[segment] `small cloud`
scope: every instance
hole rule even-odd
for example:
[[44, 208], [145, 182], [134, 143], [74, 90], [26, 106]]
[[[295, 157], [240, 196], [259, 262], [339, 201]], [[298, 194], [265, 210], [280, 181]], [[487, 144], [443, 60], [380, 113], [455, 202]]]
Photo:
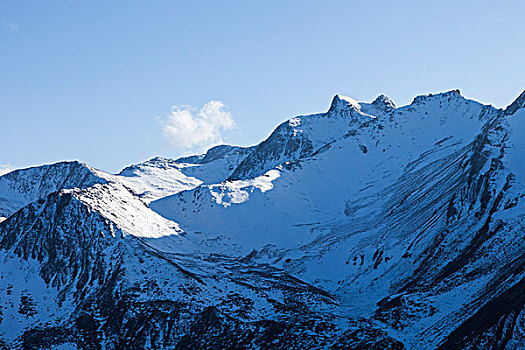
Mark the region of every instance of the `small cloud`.
[[0, 164], [0, 176], [4, 175], [16, 169], [10, 164]]
[[200, 151], [217, 144], [222, 143], [222, 137], [224, 132], [235, 128], [235, 122], [226, 105], [220, 101], [213, 100], [206, 103], [203, 107], [198, 110], [190, 106], [173, 106], [171, 111], [164, 119], [160, 119], [159, 122], [162, 127], [164, 135], [171, 146], [187, 150], [198, 149]]
[[0, 21], [0, 27], [1, 27], [8, 30], [13, 31], [18, 31], [19, 29], [19, 28], [15, 23], [3, 21]]

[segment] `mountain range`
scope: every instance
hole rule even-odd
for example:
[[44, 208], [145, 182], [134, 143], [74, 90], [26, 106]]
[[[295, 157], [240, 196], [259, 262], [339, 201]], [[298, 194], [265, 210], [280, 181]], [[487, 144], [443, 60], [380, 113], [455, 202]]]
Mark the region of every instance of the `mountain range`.
[[326, 113], [294, 117], [280, 124], [267, 139], [252, 147], [214, 146], [204, 154], [176, 159], [154, 158], [110, 174], [75, 161], [15, 170], [0, 177], [0, 349], [509, 349], [525, 349], [525, 91], [507, 108], [501, 109], [470, 100], [455, 91], [417, 96], [410, 105], [398, 107], [384, 94], [368, 104], [337, 94]]

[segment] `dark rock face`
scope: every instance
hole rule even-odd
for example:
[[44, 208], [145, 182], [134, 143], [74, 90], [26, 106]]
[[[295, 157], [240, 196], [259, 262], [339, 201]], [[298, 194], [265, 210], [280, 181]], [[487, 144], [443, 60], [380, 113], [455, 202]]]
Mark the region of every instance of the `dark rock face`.
[[249, 154], [253, 151], [253, 147], [238, 147], [226, 145], [221, 145], [212, 148], [208, 150], [200, 162], [200, 164], [204, 164], [223, 158], [235, 155], [245, 156]]
[[508, 115], [512, 115], [517, 111], [520, 109], [525, 107], [525, 89], [516, 99], [514, 102], [505, 109], [505, 114]]
[[365, 322], [354, 321], [344, 333], [325, 320], [312, 318], [305, 318], [276, 321], [260, 321], [247, 324], [220, 314], [215, 308], [207, 308], [195, 319], [188, 332], [177, 345], [175, 349], [245, 349], [249, 348], [264, 349], [369, 349], [404, 349], [403, 344], [388, 336], [383, 332], [370, 326]]
[[[511, 348], [518, 348], [523, 345], [523, 330], [525, 314], [524, 310], [525, 300], [525, 278], [520, 281], [495, 298], [489, 301], [448, 336], [446, 340], [438, 349], [463, 348], [461, 349], [494, 348], [502, 349]], [[525, 258], [522, 255], [519, 269], [523, 271]]]
[[[78, 201], [72, 195], [55, 192], [40, 200], [22, 209], [0, 224], [0, 248], [18, 256], [24, 260], [35, 259], [41, 264], [40, 275], [42, 279], [52, 287], [60, 288], [66, 286], [70, 288], [76, 287], [77, 292], [85, 293], [84, 289], [87, 285], [104, 278], [102, 273], [106, 268], [102, 257], [104, 248], [110, 243], [106, 234], [113, 231], [112, 223], [99, 217], [96, 223], [88, 219], [92, 215], [99, 215], [90, 212], [88, 208]], [[76, 286], [68, 285], [74, 276], [78, 277]], [[58, 229], [57, 224], [66, 229]]]
[[268, 139], [259, 144], [255, 150], [247, 156], [235, 170], [230, 177], [231, 180], [240, 179], [257, 176], [276, 165], [288, 160], [298, 159], [312, 154], [314, 150], [312, 143], [304, 134], [295, 132], [293, 128], [287, 123], [283, 123], [276, 129]]
[[386, 96], [384, 95], [379, 95], [372, 103], [372, 104], [381, 110], [386, 113], [390, 112], [396, 108], [395, 104]]

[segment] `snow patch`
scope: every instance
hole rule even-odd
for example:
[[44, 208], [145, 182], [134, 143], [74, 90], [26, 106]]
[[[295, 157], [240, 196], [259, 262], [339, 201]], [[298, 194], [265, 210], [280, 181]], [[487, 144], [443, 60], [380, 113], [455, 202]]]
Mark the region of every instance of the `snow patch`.
[[273, 181], [280, 177], [281, 172], [280, 168], [276, 169], [273, 169], [258, 177], [253, 179], [243, 180], [237, 180], [216, 185], [209, 186], [209, 189], [216, 203], [221, 205], [224, 207], [228, 207], [233, 204], [240, 204], [245, 202], [249, 199], [250, 195], [255, 190], [259, 190], [262, 194], [274, 188]]

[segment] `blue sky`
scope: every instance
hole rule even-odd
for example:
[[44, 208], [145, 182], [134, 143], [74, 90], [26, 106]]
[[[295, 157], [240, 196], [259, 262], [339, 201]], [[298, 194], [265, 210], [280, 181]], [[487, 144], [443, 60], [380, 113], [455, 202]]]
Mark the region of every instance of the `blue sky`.
[[[334, 93], [340, 93], [365, 101], [384, 93], [398, 105], [408, 104], [415, 95], [459, 88], [465, 96], [502, 107], [510, 103], [525, 87], [525, 48], [523, 44], [525, 1], [260, 1], [3, 1], [0, 5], [0, 163], [18, 167], [70, 159], [77, 159], [104, 170], [114, 172], [129, 164], [139, 162], [154, 156], [174, 157], [200, 150], [220, 137], [227, 143], [250, 145], [264, 139], [279, 122], [297, 115], [325, 111]], [[167, 128], [180, 125], [183, 120], [203, 122], [211, 133], [196, 144], [178, 142], [190, 134], [192, 124], [182, 131]]]

